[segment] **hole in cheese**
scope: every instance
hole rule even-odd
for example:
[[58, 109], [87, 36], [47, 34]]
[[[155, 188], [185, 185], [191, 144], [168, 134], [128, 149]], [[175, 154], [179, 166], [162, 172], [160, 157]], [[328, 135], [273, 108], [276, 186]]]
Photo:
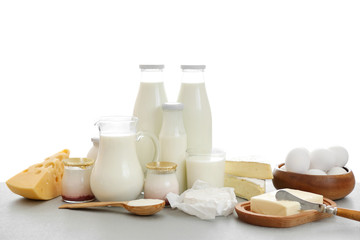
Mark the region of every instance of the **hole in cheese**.
[[45, 164], [45, 168], [54, 168], [55, 166], [55, 164], [53, 162], [49, 162]]

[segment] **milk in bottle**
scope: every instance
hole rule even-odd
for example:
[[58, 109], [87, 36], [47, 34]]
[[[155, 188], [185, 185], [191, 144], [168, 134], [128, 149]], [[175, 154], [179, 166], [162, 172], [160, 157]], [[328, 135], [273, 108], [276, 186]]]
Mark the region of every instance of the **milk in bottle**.
[[179, 192], [180, 194], [187, 189], [186, 168], [185, 159], [186, 155], [187, 143], [187, 138], [186, 133], [183, 122], [183, 114], [182, 116], [183, 104], [181, 103], [165, 103], [162, 105], [163, 113], [163, 121], [162, 126], [159, 137], [160, 153], [160, 161], [165, 162], [173, 162], [177, 164], [177, 168], [176, 175], [179, 185]]
[[205, 65], [182, 65], [181, 67], [183, 72], [182, 81], [180, 92], [178, 97], [178, 101], [184, 104], [183, 116], [185, 129], [187, 134], [187, 142], [188, 148], [195, 149], [199, 149], [210, 152], [212, 148], [212, 119], [210, 106], [205, 86], [204, 77], [204, 73]]
[[[162, 104], [167, 101], [163, 80], [163, 71], [164, 65], [140, 65], [141, 73], [141, 80], [139, 89], [133, 112], [134, 116], [138, 117], [138, 131], [145, 131], [153, 134], [158, 138], [162, 124]], [[152, 161], [154, 154], [154, 144], [149, 139], [145, 139], [137, 143], [136, 147], [139, 160], [143, 170], [145, 172], [147, 163]]]

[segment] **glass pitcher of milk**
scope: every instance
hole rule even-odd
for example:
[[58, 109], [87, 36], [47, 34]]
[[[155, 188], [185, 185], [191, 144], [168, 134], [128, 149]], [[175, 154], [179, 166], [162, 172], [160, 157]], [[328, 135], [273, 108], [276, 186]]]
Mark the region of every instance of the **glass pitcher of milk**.
[[201, 149], [205, 151], [211, 152], [212, 146], [212, 120], [211, 111], [204, 80], [204, 75], [205, 65], [181, 65], [182, 73], [182, 83], [178, 98], [178, 101], [184, 104], [183, 116], [184, 124], [187, 135], [187, 147], [193, 149]]
[[100, 135], [98, 155], [92, 171], [90, 181], [91, 189], [95, 196], [100, 201], [126, 201], [136, 199], [142, 190], [144, 181], [144, 174], [138, 159], [136, 152], [136, 143], [147, 137], [153, 142], [155, 151], [151, 160], [158, 161], [159, 144], [157, 138], [150, 133], [136, 131], [136, 126], [138, 119], [135, 117], [109, 116], [111, 117], [103, 117], [95, 124], [99, 127]]
[[[161, 129], [163, 116], [161, 107], [163, 103], [167, 102], [167, 98], [164, 87], [163, 74], [164, 65], [140, 65], [141, 73], [141, 80], [139, 89], [134, 108], [133, 115], [139, 118], [138, 127], [139, 131], [145, 131], [153, 134], [158, 138]], [[154, 146], [150, 140], [145, 139], [137, 144], [137, 154], [144, 173], [146, 170], [146, 164], [152, 161], [152, 157], [155, 151]]]

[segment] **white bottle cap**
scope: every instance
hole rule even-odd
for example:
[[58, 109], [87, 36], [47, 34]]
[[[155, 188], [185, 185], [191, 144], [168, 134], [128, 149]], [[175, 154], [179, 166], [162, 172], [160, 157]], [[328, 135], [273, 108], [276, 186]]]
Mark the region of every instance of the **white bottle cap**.
[[142, 69], [164, 69], [164, 65], [139, 65], [139, 68]]
[[162, 104], [162, 109], [165, 110], [183, 110], [184, 106], [182, 103], [175, 102], [173, 103], [166, 103]]
[[195, 69], [204, 70], [206, 67], [206, 65], [181, 65], [181, 69], [183, 70], [188, 69]]

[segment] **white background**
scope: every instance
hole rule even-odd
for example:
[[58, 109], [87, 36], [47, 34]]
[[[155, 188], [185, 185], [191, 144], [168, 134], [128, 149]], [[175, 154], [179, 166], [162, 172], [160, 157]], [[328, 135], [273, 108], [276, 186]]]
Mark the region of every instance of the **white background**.
[[67, 147], [73, 157], [81, 157], [86, 155], [91, 146], [90, 138], [96, 133], [94, 123], [99, 116], [118, 114], [131, 116], [139, 84], [139, 64], [158, 63], [165, 64], [165, 84], [169, 100], [176, 101], [180, 83], [180, 64], [206, 64], [206, 84], [213, 115], [213, 145], [222, 148], [231, 156], [258, 154], [265, 156], [272, 166], [282, 162], [290, 149], [301, 145], [310, 149], [340, 145], [346, 147], [350, 153], [349, 166], [360, 180], [360, 96], [359, 91], [360, 67], [360, 2], [343, 0], [333, 1], [304, 0], [298, 1], [242, 0], [200, 1], [191, 0], [171, 1], [79, 1], [75, 0], [65, 1], [12, 1], [0, 0], [0, 79], [1, 129], [0, 146], [1, 152], [0, 181], [4, 181], [20, 171]]

